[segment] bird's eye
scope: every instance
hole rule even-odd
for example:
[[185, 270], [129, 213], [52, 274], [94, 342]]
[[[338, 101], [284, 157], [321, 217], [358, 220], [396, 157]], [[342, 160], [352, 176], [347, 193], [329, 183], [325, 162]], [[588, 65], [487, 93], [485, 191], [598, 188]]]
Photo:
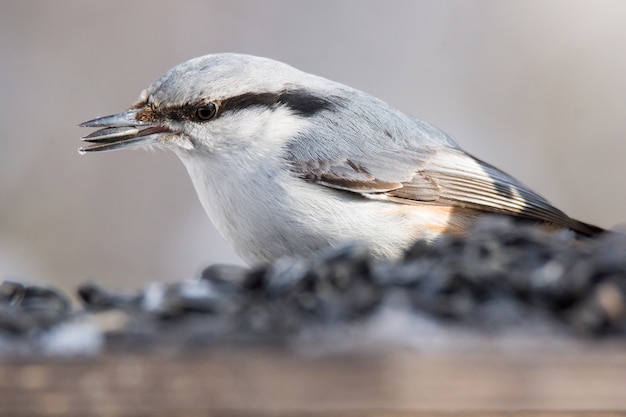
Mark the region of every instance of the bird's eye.
[[195, 116], [198, 121], [208, 121], [214, 118], [217, 113], [217, 107], [214, 103], [210, 102], [203, 105], [195, 110]]

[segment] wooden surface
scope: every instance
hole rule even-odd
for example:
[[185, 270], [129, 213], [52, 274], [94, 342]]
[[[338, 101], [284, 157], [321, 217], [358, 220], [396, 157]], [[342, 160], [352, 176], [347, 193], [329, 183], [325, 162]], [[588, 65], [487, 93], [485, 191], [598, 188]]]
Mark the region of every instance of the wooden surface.
[[0, 416], [355, 416], [406, 416], [448, 413], [467, 416], [518, 415], [626, 415], [626, 350], [623, 346], [561, 351], [557, 350], [513, 352], [474, 350], [467, 352], [432, 353], [404, 352], [333, 356], [313, 358], [277, 350], [222, 349], [183, 354], [112, 354], [100, 357], [3, 360], [0, 364]]
[[548, 350], [534, 349], [514, 352], [478, 350], [449, 353], [409, 352], [350, 355], [313, 358], [277, 350], [223, 349], [184, 354], [112, 354], [96, 358], [48, 359], [5, 359], [0, 362], [0, 416], [332, 416], [340, 417], [357, 416], [399, 417], [454, 414], [463, 416], [530, 415], [626, 416], [626, 349], [615, 347], [588, 348], [584, 349]]

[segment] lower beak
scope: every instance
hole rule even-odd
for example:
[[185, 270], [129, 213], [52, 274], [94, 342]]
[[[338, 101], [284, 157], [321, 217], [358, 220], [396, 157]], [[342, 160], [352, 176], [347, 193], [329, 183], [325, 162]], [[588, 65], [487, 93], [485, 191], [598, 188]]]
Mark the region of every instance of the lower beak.
[[126, 112], [97, 118], [80, 124], [80, 127], [97, 127], [101, 128], [81, 139], [92, 144], [78, 149], [79, 153], [84, 154], [90, 152], [100, 152], [148, 145], [158, 143], [160, 137], [173, 133], [171, 130], [163, 126], [148, 122], [138, 121], [135, 117], [140, 110], [134, 109]]

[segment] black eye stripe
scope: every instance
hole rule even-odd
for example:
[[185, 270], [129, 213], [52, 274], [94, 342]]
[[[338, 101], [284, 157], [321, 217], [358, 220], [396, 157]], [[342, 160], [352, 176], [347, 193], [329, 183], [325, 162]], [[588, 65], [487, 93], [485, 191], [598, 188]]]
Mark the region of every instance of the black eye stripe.
[[[291, 90], [278, 93], [247, 93], [225, 99], [217, 104], [204, 100], [199, 102], [189, 103], [182, 106], [165, 108], [156, 111], [164, 118], [179, 121], [192, 120], [190, 121], [205, 122], [214, 119], [227, 112], [233, 112], [256, 106], [270, 108], [279, 105], [284, 105], [290, 108], [295, 113], [305, 117], [310, 117], [322, 111], [329, 110], [335, 107], [340, 100], [336, 97], [332, 99], [324, 98], [311, 93], [305, 90]], [[206, 119], [199, 117], [198, 113], [199, 109], [210, 106], [212, 104], [216, 106], [216, 111], [214, 115]]]
[[220, 108], [220, 113], [242, 110], [254, 106], [261, 106], [270, 107], [277, 103], [277, 95], [272, 93], [246, 93], [241, 95], [232, 97], [222, 100]]
[[[204, 122], [214, 118], [219, 115], [219, 106], [215, 103], [203, 100], [199, 102], [184, 104], [186, 105], [175, 107], [169, 107], [155, 110], [160, 114], [160, 118], [178, 121], [189, 121]], [[206, 119], [199, 116], [200, 109], [207, 109], [212, 106], [215, 106], [215, 110], [213, 116]]]
[[302, 116], [310, 117], [323, 110], [329, 110], [336, 106], [334, 102], [328, 99], [317, 96], [305, 90], [292, 90], [279, 93], [247, 93], [229, 98], [222, 101], [220, 108], [220, 113], [240, 110], [254, 106], [271, 107], [281, 104], [285, 105], [298, 114]]

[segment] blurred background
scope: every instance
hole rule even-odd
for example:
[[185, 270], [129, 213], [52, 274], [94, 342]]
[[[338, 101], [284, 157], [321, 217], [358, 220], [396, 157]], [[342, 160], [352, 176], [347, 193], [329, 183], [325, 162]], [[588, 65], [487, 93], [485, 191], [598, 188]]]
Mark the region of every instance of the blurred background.
[[89, 131], [77, 128], [78, 122], [127, 109], [145, 87], [171, 67], [193, 57], [226, 50], [270, 57], [371, 93], [407, 113], [428, 121], [454, 136], [466, 150], [516, 176], [572, 216], [607, 228], [626, 223], [626, 196], [622, 188], [626, 172], [626, 1], [533, 0], [521, 2], [492, 0], [370, 1], [357, 0], [279, 1], [106, 1], [0, 1], [0, 278], [51, 284], [68, 291], [81, 281], [97, 281], [109, 287], [135, 289], [150, 280], [173, 281], [195, 276], [206, 265], [218, 262], [241, 263], [211, 225], [199, 203], [183, 166], [171, 152], [131, 151], [79, 156], [80, 137]]

